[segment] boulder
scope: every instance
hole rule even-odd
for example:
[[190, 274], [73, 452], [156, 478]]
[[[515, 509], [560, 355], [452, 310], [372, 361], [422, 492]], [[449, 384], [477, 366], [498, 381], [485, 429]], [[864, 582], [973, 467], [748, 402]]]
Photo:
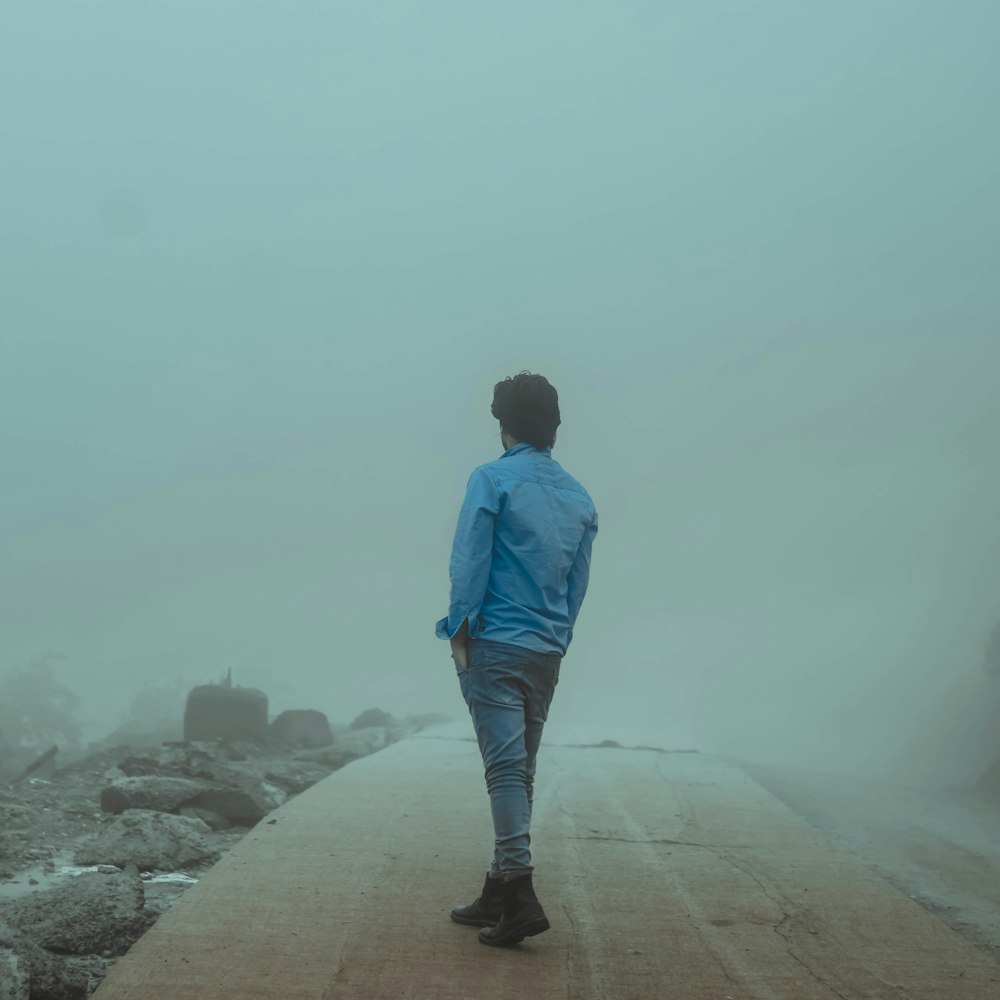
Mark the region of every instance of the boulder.
[[243, 780], [240, 787], [218, 785], [207, 788], [184, 804], [188, 807], [195, 809], [204, 809], [220, 815], [234, 824], [243, 825], [253, 825], [287, 800], [287, 794], [281, 789], [264, 781]]
[[224, 816], [234, 823], [251, 825], [286, 801], [288, 796], [284, 789], [268, 779], [268, 772], [274, 760], [257, 755], [241, 755], [242, 759], [233, 761], [220, 751], [224, 749], [216, 746], [214, 754], [203, 749], [205, 744], [188, 748], [185, 772], [204, 780], [203, 789], [193, 798], [185, 802], [185, 806], [208, 809]]
[[377, 727], [384, 728], [389, 726], [394, 722], [394, 718], [390, 713], [378, 708], [370, 708], [359, 714], [350, 724], [351, 729], [356, 730]]
[[202, 685], [192, 689], [187, 697], [184, 719], [184, 740], [190, 741], [223, 739], [229, 741], [243, 740], [261, 743], [265, 742], [268, 735], [267, 708], [267, 696], [257, 689], [214, 685]]
[[313, 748], [327, 746], [332, 743], [333, 739], [328, 719], [323, 712], [313, 709], [284, 710], [270, 724], [270, 735], [273, 742], [296, 748]]
[[203, 836], [209, 832], [209, 827], [200, 820], [146, 810], [128, 809], [92, 841], [77, 852], [75, 859], [81, 865], [112, 864], [122, 867], [135, 864], [139, 868], [169, 871], [218, 856]]
[[[7, 953], [6, 963], [9, 970], [13, 970], [14, 980], [4, 980], [4, 959], [0, 956], [0, 998], [14, 1000], [87, 1000], [96, 989], [113, 960], [95, 955], [61, 955], [42, 948], [25, 935], [15, 936], [13, 946], [0, 949], [0, 954]], [[29, 984], [27, 992], [21, 992], [21, 982], [26, 980]]]
[[[121, 955], [150, 925], [153, 915], [145, 910], [143, 884], [135, 874], [121, 872], [114, 874], [86, 873], [70, 878], [54, 888], [36, 892], [6, 904], [2, 916], [8, 926], [15, 928], [17, 939], [26, 938], [33, 944], [47, 951], [62, 955]], [[20, 951], [20, 943], [16, 939], [10, 946]]]
[[[222, 819], [225, 826], [231, 823], [251, 825], [287, 800], [289, 790], [253, 772], [267, 769], [249, 762], [241, 768], [205, 758], [197, 773], [203, 776], [197, 779], [151, 775], [120, 778], [110, 783], [101, 793], [101, 806], [105, 811], [117, 814], [133, 809], [181, 813], [189, 816], [202, 809]], [[206, 818], [209, 825], [216, 829], [220, 828], [217, 822]], [[304, 787], [312, 783], [303, 777]], [[300, 765], [301, 770], [309, 765]]]
[[100, 800], [101, 808], [108, 813], [119, 814], [128, 809], [143, 809], [164, 812], [173, 812], [182, 804], [192, 799], [207, 788], [207, 782], [185, 778], [148, 775], [121, 778], [113, 781], [102, 790]]
[[95, 991], [111, 966], [112, 960], [95, 955], [81, 956], [60, 956], [39, 948], [26, 950], [26, 958], [31, 970], [31, 1000], [87, 1000]]

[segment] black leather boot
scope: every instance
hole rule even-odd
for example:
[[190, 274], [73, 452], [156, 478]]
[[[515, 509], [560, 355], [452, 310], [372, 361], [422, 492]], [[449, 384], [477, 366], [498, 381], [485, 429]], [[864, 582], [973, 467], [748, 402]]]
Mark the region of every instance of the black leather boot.
[[502, 947], [517, 944], [526, 937], [537, 935], [549, 929], [550, 925], [534, 892], [531, 873], [503, 883], [503, 910], [499, 921], [495, 927], [484, 928], [479, 934], [479, 941], [486, 945]]
[[455, 922], [460, 924], [481, 927], [491, 927], [499, 921], [503, 910], [504, 892], [504, 882], [500, 879], [487, 876], [480, 897], [470, 904], [461, 907], [457, 907], [451, 911], [451, 919]]

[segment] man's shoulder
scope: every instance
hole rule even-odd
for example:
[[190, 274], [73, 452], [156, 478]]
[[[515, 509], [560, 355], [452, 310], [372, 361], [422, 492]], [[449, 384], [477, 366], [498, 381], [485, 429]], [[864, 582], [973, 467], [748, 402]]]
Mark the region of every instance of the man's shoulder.
[[488, 476], [502, 492], [507, 485], [517, 482], [534, 482], [542, 486], [578, 494], [593, 507], [593, 502], [586, 488], [549, 454], [535, 450], [501, 457], [476, 468], [472, 474]]
[[590, 494], [581, 482], [560, 467], [563, 480], [560, 484], [561, 488], [580, 495], [592, 512], [596, 514], [596, 510], [594, 502]]

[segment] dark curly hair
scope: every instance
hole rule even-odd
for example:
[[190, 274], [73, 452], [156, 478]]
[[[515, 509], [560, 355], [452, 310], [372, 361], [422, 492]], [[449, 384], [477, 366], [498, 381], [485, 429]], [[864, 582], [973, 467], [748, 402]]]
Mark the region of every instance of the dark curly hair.
[[544, 376], [524, 371], [495, 384], [491, 413], [500, 422], [502, 429], [519, 441], [528, 443], [539, 449], [550, 448], [554, 444], [556, 429], [561, 422], [557, 391]]

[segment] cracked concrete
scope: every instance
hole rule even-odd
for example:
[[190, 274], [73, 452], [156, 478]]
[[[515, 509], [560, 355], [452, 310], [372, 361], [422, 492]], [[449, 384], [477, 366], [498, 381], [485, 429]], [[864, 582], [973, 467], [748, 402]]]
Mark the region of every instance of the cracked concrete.
[[230, 1000], [373, 1000], [386, 997], [478, 1000], [723, 1000], [994, 1000], [1000, 993], [1000, 965], [873, 872], [836, 848], [732, 763], [700, 755], [608, 752], [607, 748], [542, 747], [534, 811], [535, 882], [553, 929], [512, 949], [483, 949], [469, 931], [449, 921], [448, 910], [481, 881], [491, 844], [487, 800], [474, 744], [416, 738], [354, 764], [299, 796], [278, 812], [281, 823], [254, 830], [112, 969], [96, 1000]]

